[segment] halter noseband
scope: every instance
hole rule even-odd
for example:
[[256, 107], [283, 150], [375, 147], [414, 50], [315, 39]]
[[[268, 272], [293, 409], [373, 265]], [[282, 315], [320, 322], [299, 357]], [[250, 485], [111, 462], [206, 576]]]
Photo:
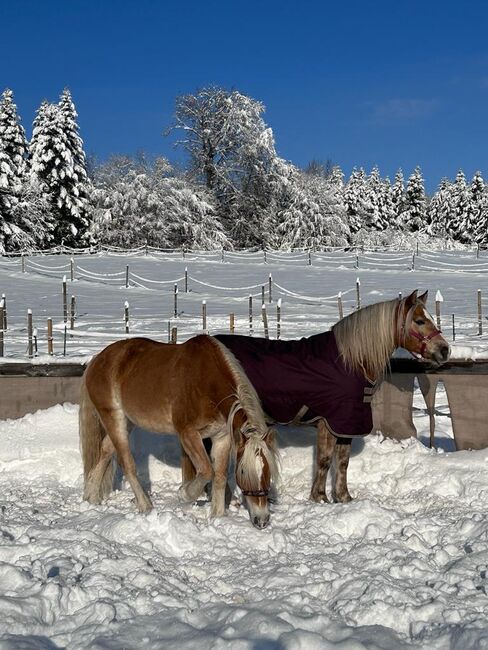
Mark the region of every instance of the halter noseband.
[[427, 335], [423, 335], [416, 331], [410, 328], [409, 335], [415, 338], [421, 342], [420, 356], [423, 357], [425, 352], [427, 348], [427, 343], [432, 339], [443, 333], [435, 327], [431, 333]]
[[253, 490], [243, 490], [241, 489], [242, 494], [245, 496], [260, 497], [267, 497], [270, 491], [269, 489]]

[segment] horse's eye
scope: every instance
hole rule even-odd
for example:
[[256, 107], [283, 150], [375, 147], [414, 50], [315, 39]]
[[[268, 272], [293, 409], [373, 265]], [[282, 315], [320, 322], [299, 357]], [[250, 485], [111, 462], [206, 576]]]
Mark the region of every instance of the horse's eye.
[[425, 324], [425, 321], [421, 319], [417, 319], [416, 318], [415, 323], [420, 326]]

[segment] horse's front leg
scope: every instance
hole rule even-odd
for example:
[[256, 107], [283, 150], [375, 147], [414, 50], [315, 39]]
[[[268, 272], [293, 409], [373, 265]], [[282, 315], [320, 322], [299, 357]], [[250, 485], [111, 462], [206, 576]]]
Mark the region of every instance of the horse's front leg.
[[324, 420], [320, 419], [317, 424], [316, 464], [316, 468], [310, 499], [316, 502], [328, 502], [326, 494], [326, 484], [328, 471], [330, 467], [337, 439], [329, 430]]
[[351, 501], [352, 499], [348, 491], [347, 482], [347, 471], [350, 455], [352, 438], [339, 438], [335, 447], [335, 465], [336, 471], [335, 482], [333, 492], [333, 497], [334, 501], [344, 503]]
[[[205, 448], [199, 430], [189, 428], [180, 431], [179, 434], [181, 444], [186, 455], [183, 455], [183, 472], [190, 476], [189, 480], [184, 481], [180, 488], [180, 494], [183, 500], [188, 501], [195, 501], [201, 494], [206, 484], [211, 481], [213, 472], [211, 463]], [[191, 463], [193, 470], [188, 471]]]
[[231, 448], [231, 440], [226, 427], [225, 427], [222, 434], [212, 438], [211, 454], [213, 469], [213, 474], [211, 498], [211, 517], [223, 516], [225, 512], [226, 492], [229, 460]]

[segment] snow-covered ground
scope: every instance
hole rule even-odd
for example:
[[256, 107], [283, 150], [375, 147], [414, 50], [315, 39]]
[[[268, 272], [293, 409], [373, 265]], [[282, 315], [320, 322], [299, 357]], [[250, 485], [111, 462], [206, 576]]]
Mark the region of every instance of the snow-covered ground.
[[[373, 436], [355, 443], [349, 473], [353, 503], [316, 505], [308, 502], [313, 462], [313, 429], [280, 428], [280, 445], [283, 467], [270, 527], [260, 532], [251, 526], [247, 513], [235, 501], [225, 519], [209, 520], [207, 501], [188, 506], [179, 503], [176, 490], [180, 479], [178, 443], [174, 437], [136, 432], [133, 441], [141, 476], [151, 489], [156, 508], [149, 516], [136, 514], [131, 492], [123, 482], [106, 504], [96, 507], [83, 503], [76, 406], [63, 405], [0, 425], [0, 648], [251, 648], [259, 650], [333, 648], [352, 649], [422, 648], [467, 650], [488, 647], [488, 523], [488, 451], [453, 452], [450, 423], [443, 393], [439, 393], [439, 451], [431, 450], [414, 439], [400, 443]], [[76, 259], [77, 264], [96, 274], [124, 272], [126, 263], [141, 278], [169, 281], [165, 289], [121, 288], [124, 282], [103, 283], [95, 278], [68, 283], [78, 302], [77, 336], [67, 341], [69, 356], [87, 355], [122, 333], [124, 300], [130, 303], [131, 329], [166, 340], [168, 319], [177, 326], [181, 337], [201, 330], [201, 300], [207, 300], [209, 331], [226, 330], [230, 311], [236, 312], [237, 331], [247, 332], [248, 293], [255, 294], [254, 327], [262, 335], [260, 286], [273, 273], [273, 304], [267, 303], [272, 336], [276, 330], [276, 299], [282, 297], [282, 335], [287, 338], [328, 329], [337, 316], [337, 291], [343, 292], [345, 313], [355, 306], [355, 279], [360, 276], [362, 304], [396, 296], [417, 287], [442, 292], [445, 326], [456, 313], [458, 356], [485, 356], [486, 338], [477, 336], [476, 312], [477, 288], [483, 289], [485, 260], [473, 261], [473, 254], [444, 254], [436, 258], [452, 271], [409, 270], [402, 260], [376, 254], [377, 268], [355, 269], [352, 259], [336, 264], [317, 260], [309, 267], [304, 257], [264, 261], [245, 257], [221, 264], [219, 257], [191, 260], [109, 256]], [[50, 274], [25, 273], [0, 259], [0, 292], [7, 295], [9, 326], [6, 352], [12, 359], [25, 351], [25, 313], [32, 308], [42, 350], [42, 323], [48, 315], [62, 328], [61, 278], [67, 269], [59, 268]], [[187, 265], [192, 292], [185, 294], [180, 280], [179, 318], [173, 319], [172, 282], [183, 275]], [[414, 417], [421, 441], [428, 437], [428, 421], [421, 398], [416, 395]], [[38, 265], [63, 266], [67, 258], [36, 258]], [[219, 287], [256, 287], [232, 292], [201, 285], [196, 280]]]

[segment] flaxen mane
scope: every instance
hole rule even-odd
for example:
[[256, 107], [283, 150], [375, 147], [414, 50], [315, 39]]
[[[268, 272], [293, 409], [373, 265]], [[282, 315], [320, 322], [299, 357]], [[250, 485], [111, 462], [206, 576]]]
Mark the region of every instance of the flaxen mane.
[[405, 323], [401, 322], [397, 317], [399, 313], [403, 313], [406, 298], [391, 300], [373, 304], [356, 311], [345, 317], [333, 326], [332, 330], [335, 336], [338, 348], [346, 366], [352, 370], [366, 373], [366, 368], [373, 378], [378, 378], [388, 365], [391, 355], [398, 344], [404, 337], [404, 331], [408, 330], [414, 308], [410, 309]]

